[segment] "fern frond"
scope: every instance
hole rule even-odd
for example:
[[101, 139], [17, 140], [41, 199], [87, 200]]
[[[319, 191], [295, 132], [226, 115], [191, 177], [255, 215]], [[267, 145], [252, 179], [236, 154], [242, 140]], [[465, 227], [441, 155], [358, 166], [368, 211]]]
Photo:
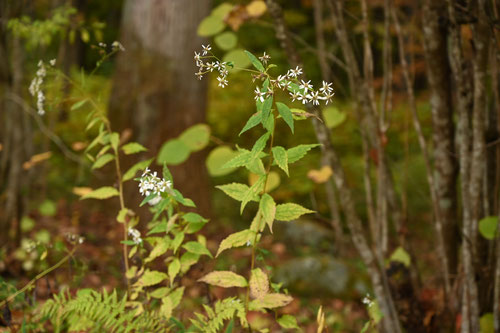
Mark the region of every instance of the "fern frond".
[[232, 319], [236, 315], [239, 319], [242, 326], [245, 327], [248, 325], [246, 318], [244, 306], [241, 301], [235, 298], [228, 298], [221, 301], [217, 301], [213, 309], [205, 305], [204, 306], [207, 315], [203, 315], [195, 312], [197, 319], [191, 319], [192, 325], [204, 333], [215, 333], [219, 332], [223, 326], [225, 321]]

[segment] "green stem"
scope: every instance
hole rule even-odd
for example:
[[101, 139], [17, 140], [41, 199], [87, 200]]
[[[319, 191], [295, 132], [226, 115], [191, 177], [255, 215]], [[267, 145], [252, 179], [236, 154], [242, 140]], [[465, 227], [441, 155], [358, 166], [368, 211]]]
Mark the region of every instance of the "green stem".
[[0, 308], [12, 301], [14, 298], [28, 289], [30, 289], [32, 285], [33, 285], [40, 279], [59, 267], [71, 257], [72, 257], [78, 246], [79, 245], [75, 245], [71, 251], [58, 262], [41, 273], [37, 275], [22, 288], [15, 293], [11, 295], [6, 299], [4, 301], [0, 302]]

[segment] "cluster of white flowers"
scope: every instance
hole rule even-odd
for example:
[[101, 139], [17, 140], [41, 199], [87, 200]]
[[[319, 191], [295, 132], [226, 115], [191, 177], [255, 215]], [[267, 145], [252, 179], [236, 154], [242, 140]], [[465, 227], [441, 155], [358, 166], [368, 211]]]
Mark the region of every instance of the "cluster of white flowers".
[[288, 91], [293, 101], [297, 100], [302, 102], [302, 104], [311, 103], [315, 105], [319, 105], [321, 100], [325, 101], [325, 105], [332, 101], [334, 94], [332, 84], [325, 81], [322, 82], [322, 86], [317, 92], [314, 88], [310, 81], [300, 80], [297, 78], [304, 72], [298, 65], [295, 69], [291, 69], [284, 75], [279, 75], [275, 80], [271, 80], [271, 83], [276, 87]]
[[371, 299], [369, 294], [367, 294], [363, 299], [363, 301], [362, 299], [363, 304], [367, 305], [367, 307], [371, 307], [374, 303], [375, 302]]
[[171, 181], [163, 179], [157, 176], [157, 172], [153, 172], [148, 168], [146, 168], [140, 179], [139, 188], [140, 193], [145, 196], [149, 196], [152, 192], [158, 196], [149, 202], [152, 206], [156, 204], [161, 200], [161, 193], [166, 192], [169, 188], [170, 190], [172, 185]]
[[112, 44], [112, 48], [115, 50], [119, 50], [124, 52], [125, 50], [125, 49], [121, 43], [117, 41], [114, 41]]
[[194, 74], [201, 80], [204, 74], [206, 74], [215, 70], [218, 71], [219, 75], [217, 78], [219, 87], [223, 88], [228, 85], [227, 77], [228, 73], [228, 63], [217, 60], [210, 62], [204, 62], [203, 59], [216, 59], [211, 52], [211, 45], [202, 45], [203, 50], [201, 54], [196, 52], [194, 58], [196, 65], [200, 70]]
[[[38, 69], [35, 76], [31, 82], [29, 89], [30, 94], [34, 97], [36, 97], [37, 103], [37, 110], [39, 115], [44, 115], [45, 111], [44, 107], [45, 97], [42, 87], [47, 71], [44, 63], [41, 59], [38, 63]], [[49, 61], [50, 66], [54, 67], [57, 60], [53, 59]]]
[[141, 244], [143, 241], [141, 237], [141, 232], [134, 228], [129, 228], [128, 230], [128, 234], [132, 237], [132, 241], [137, 245]]

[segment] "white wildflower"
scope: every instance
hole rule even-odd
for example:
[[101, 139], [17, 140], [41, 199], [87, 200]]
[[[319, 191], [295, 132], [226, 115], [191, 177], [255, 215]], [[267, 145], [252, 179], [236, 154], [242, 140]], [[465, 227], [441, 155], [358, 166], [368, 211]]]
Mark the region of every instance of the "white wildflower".
[[311, 81], [310, 80], [306, 82], [304, 81], [306, 80], [301, 80], [301, 84], [299, 86], [300, 89], [308, 90], [312, 90], [313, 88], [313, 87], [310, 83]]
[[224, 78], [226, 77], [217, 77], [217, 79], [219, 82], [218, 86], [222, 88], [223, 88], [228, 85], [228, 81]]
[[121, 51], [125, 51], [125, 49], [121, 43], [117, 41], [115, 41], [112, 43], [112, 47], [115, 49], [119, 49]]
[[107, 45], [105, 43], [101, 42], [100, 43], [99, 41], [98, 46], [102, 48], [106, 48]]
[[332, 101], [332, 99], [335, 94], [336, 93], [326, 92], [328, 93], [324, 93], [324, 95], [323, 99], [326, 101], [325, 104], [328, 105], [328, 103]]
[[195, 52], [194, 59], [197, 63], [201, 61], [201, 55], [199, 53]]
[[290, 93], [290, 94], [292, 98], [292, 102], [294, 102], [297, 98], [297, 100], [301, 100], [298, 98], [302, 96], [300, 92], [299, 91], [295, 91], [295, 90], [291, 92]]
[[291, 69], [287, 72], [286, 76], [288, 77], [295, 78], [299, 76], [303, 73], [302, 69], [298, 66], [297, 65], [295, 69]]
[[203, 55], [207, 55], [211, 49], [211, 45], [210, 44], [206, 45], [208, 46], [202, 45], [203, 51]]
[[[45, 114], [44, 104], [45, 96], [43, 92], [42, 87], [43, 82], [46, 75], [46, 69], [44, 63], [40, 60], [38, 63], [38, 69], [35, 76], [31, 82], [29, 87], [29, 91], [31, 95], [37, 99], [37, 110], [39, 115]], [[52, 65], [52, 60], [51, 63]]]
[[55, 66], [56, 62], [56, 59], [53, 59], [49, 61], [49, 62], [51, 66]]
[[141, 237], [141, 232], [134, 228], [129, 228], [128, 230], [128, 234], [132, 237], [132, 241], [137, 245], [141, 244], [143, 241]]
[[195, 73], [196, 77], [200, 80], [202, 79], [204, 73], [200, 71]]
[[171, 181], [163, 179], [158, 177], [156, 172], [151, 173], [150, 169], [146, 168], [144, 172], [141, 177], [139, 185], [139, 191], [142, 195], [147, 196], [153, 193], [158, 197], [161, 198], [161, 194], [171, 189], [172, 185]]
[[320, 94], [316, 91], [317, 92], [312, 92], [306, 96], [310, 102], [311, 101], [314, 105], [319, 105], [319, 100], [322, 99], [326, 99], [323, 97], [318, 95]]
[[265, 97], [266, 93], [260, 91], [260, 90], [257, 86], [254, 92], [255, 92], [255, 100], [259, 100], [260, 102], [264, 102], [264, 95]]
[[268, 61], [272, 58], [269, 55], [264, 52], [262, 56], [258, 58], [263, 62], [263, 63], [267, 65]]
[[367, 294], [363, 299], [362, 302], [369, 307], [371, 307], [374, 303], [374, 301], [369, 297], [371, 296]]
[[323, 81], [322, 84], [322, 88], [319, 89], [323, 94], [330, 93], [333, 91], [333, 88], [331, 88], [332, 83], [329, 83], [325, 81]]

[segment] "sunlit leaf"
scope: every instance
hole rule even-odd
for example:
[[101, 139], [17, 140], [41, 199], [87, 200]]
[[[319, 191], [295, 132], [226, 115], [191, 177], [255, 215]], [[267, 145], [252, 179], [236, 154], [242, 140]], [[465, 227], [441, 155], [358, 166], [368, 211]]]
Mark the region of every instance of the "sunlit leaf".
[[250, 296], [255, 299], [262, 299], [265, 295], [269, 293], [269, 277], [259, 268], [255, 268], [257, 269], [252, 270], [249, 282], [250, 292]]
[[314, 211], [305, 208], [297, 204], [293, 203], [285, 203], [287, 204], [283, 204], [277, 205], [276, 210], [276, 214], [275, 219], [281, 221], [289, 221], [294, 220], [305, 214], [312, 213], [314, 213]]
[[255, 238], [256, 232], [249, 229], [245, 229], [245, 230], [232, 234], [225, 238], [221, 243], [217, 252], [216, 257], [220, 255], [223, 251], [232, 248], [252, 244]]
[[230, 271], [216, 271], [209, 273], [202, 278], [197, 281], [208, 283], [208, 284], [225, 288], [238, 287], [246, 287], [248, 284], [244, 277]]
[[86, 199], [98, 199], [100, 200], [109, 198], [120, 195], [119, 194], [119, 192], [113, 187], [105, 186], [88, 193], [84, 195], [80, 198], [81, 200]]

